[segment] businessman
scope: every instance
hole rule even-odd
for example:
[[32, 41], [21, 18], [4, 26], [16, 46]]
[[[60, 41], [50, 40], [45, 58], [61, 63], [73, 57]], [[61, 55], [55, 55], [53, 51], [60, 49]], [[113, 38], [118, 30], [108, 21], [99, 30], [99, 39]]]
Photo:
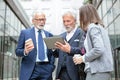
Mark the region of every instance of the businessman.
[[44, 30], [43, 30], [46, 20], [45, 14], [38, 11], [37, 13], [37, 11], [33, 14], [32, 21], [33, 25], [34, 25], [32, 28], [24, 30], [22, 30], [19, 38], [18, 43], [16, 50], [16, 54], [18, 57], [22, 57], [20, 73], [20, 79], [18, 80], [52, 80], [52, 73], [55, 67], [54, 66], [54, 58], [52, 54], [52, 50], [48, 49], [47, 48], [43, 40], [43, 38], [47, 37], [51, 37], [52, 35], [52, 34]]
[[65, 32], [62, 34], [61, 35], [65, 40], [65, 44], [59, 43], [61, 42], [56, 42], [55, 45], [57, 49], [55, 53], [54, 52], [54, 56], [58, 57], [59, 58], [57, 67], [56, 78], [58, 80], [80, 80], [79, 72], [78, 72], [79, 70], [78, 65], [76, 65], [74, 64], [72, 59], [75, 54], [79, 54], [81, 55], [85, 54], [81, 52], [82, 47], [83, 49], [84, 36], [83, 38], [84, 33], [81, 29], [76, 26], [76, 14], [74, 12], [70, 11], [66, 12], [65, 12], [62, 17], [64, 26], [65, 26], [66, 32]]

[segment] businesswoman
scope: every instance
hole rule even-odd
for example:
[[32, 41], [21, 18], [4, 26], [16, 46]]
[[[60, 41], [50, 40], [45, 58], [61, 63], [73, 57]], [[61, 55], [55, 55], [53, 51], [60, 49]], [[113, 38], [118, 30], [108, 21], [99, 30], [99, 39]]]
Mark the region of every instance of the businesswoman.
[[83, 61], [85, 64], [85, 71], [87, 74], [86, 80], [110, 80], [110, 75], [112, 70], [113, 72], [113, 59], [111, 50], [110, 41], [107, 33], [104, 28], [104, 26], [102, 22], [99, 17], [97, 12], [93, 5], [89, 4], [87, 4], [83, 6], [80, 9], [80, 26], [86, 33], [86, 38], [84, 42], [84, 44], [86, 51], [85, 55], [78, 57], [73, 57], [73, 60], [75, 64], [81, 64]]

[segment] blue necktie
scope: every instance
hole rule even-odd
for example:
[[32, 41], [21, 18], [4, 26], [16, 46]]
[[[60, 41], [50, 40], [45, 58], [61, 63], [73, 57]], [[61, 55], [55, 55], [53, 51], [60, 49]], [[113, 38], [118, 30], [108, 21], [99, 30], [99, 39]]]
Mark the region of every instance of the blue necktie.
[[43, 40], [41, 32], [41, 30], [39, 30], [38, 33], [38, 58], [42, 61], [45, 59], [44, 46]]

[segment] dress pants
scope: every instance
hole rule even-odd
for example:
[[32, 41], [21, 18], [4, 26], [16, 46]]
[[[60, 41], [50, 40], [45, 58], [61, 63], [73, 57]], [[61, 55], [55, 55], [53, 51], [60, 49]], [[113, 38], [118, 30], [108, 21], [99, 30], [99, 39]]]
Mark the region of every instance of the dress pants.
[[36, 63], [34, 70], [29, 80], [52, 80], [52, 74], [49, 69], [48, 66], [49, 68], [49, 63], [41, 62], [43, 63]]
[[59, 75], [59, 79], [62, 80], [71, 80], [68, 74], [66, 67], [62, 68]]
[[90, 72], [87, 72], [86, 80], [110, 80], [110, 76], [111, 76], [110, 72], [100, 72], [102, 73], [98, 72], [100, 73], [95, 73], [91, 74]]

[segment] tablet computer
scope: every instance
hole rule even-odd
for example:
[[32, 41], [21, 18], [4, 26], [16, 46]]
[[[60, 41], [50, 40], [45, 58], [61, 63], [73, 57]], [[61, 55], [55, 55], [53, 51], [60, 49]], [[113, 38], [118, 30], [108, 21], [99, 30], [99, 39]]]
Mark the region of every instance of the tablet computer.
[[55, 45], [54, 45], [57, 41], [63, 43], [61, 44], [65, 44], [64, 39], [62, 37], [58, 36], [54, 36], [52, 37], [47, 37], [43, 39], [46, 44], [47, 48], [50, 49], [54, 49], [55, 47]]

